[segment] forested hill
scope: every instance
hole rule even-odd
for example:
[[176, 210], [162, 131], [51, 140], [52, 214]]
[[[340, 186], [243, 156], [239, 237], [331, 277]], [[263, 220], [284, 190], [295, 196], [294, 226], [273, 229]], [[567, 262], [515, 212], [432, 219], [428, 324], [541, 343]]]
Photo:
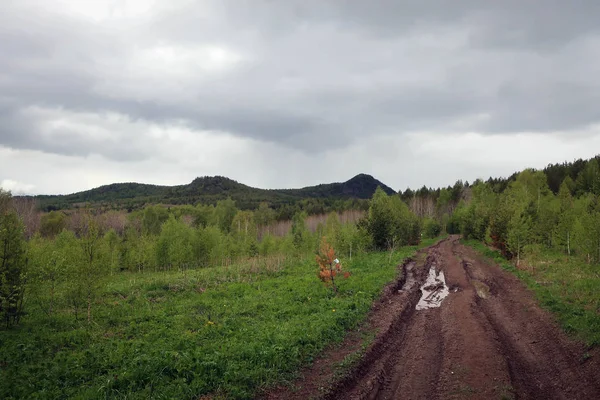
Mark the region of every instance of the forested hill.
[[131, 183], [116, 183], [73, 194], [52, 196], [42, 195], [36, 197], [42, 209], [47, 210], [64, 209], [88, 204], [92, 206], [109, 206], [113, 208], [122, 208], [135, 209], [151, 203], [171, 204], [175, 205], [184, 204], [211, 203], [228, 198], [235, 200], [238, 207], [242, 209], [254, 209], [262, 202], [267, 202], [275, 208], [295, 205], [302, 202], [305, 206], [312, 201], [318, 207], [328, 208], [336, 203], [340, 209], [350, 207], [339, 207], [339, 203], [358, 203], [362, 200], [371, 198], [378, 185], [388, 194], [396, 193], [392, 189], [370, 175], [360, 174], [345, 182], [325, 184], [297, 189], [261, 189], [251, 187], [222, 176], [206, 177], [197, 178], [187, 185], [165, 186]]

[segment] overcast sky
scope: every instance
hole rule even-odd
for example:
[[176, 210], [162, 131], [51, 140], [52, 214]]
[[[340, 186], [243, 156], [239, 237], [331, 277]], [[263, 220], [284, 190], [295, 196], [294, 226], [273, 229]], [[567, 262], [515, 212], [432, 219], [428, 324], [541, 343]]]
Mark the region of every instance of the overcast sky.
[[197, 176], [222, 175], [259, 188], [290, 188], [348, 179], [361, 172], [371, 174], [394, 189], [446, 186], [457, 181], [508, 175], [519, 169], [595, 156], [600, 150], [600, 2], [596, 0], [351, 1], [263, 0], [0, 0], [0, 186], [17, 193], [69, 193], [115, 182], [137, 182], [172, 185], [188, 183]]

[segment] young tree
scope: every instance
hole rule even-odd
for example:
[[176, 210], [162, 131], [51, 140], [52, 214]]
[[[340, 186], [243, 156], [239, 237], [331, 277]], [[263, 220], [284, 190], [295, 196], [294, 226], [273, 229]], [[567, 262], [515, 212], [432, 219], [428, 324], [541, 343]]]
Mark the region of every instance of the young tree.
[[214, 212], [215, 208], [211, 205], [197, 204], [195, 208], [193, 225], [198, 228], [204, 228], [208, 226], [214, 219]]
[[293, 240], [294, 247], [297, 251], [301, 251], [305, 250], [308, 236], [308, 231], [305, 222], [307, 217], [306, 213], [302, 212], [298, 212], [293, 216], [292, 221], [291, 233]]
[[454, 205], [452, 199], [452, 192], [448, 189], [442, 188], [437, 199], [436, 204], [436, 210], [438, 217], [440, 217], [445, 214], [450, 214], [453, 210]]
[[[28, 254], [29, 262], [29, 282], [32, 283], [30, 292], [36, 299], [40, 307], [47, 315], [51, 316], [55, 308], [56, 288], [60, 274], [64, 269], [62, 257], [55, 251], [53, 242], [37, 235], [29, 241], [29, 250]], [[49, 299], [46, 299], [46, 284], [48, 288]]]
[[231, 231], [235, 242], [239, 247], [239, 255], [251, 256], [255, 255], [257, 248], [257, 229], [254, 220], [254, 214], [250, 211], [239, 211], [235, 216], [232, 222]]
[[536, 171], [531, 169], [527, 169], [518, 174], [515, 183], [523, 193], [524, 198], [535, 205], [536, 214], [540, 212], [541, 202], [543, 197], [552, 194], [548, 186], [546, 175], [541, 171]]
[[145, 271], [158, 271], [158, 266], [156, 261], [157, 237], [148, 235], [140, 235], [133, 229], [128, 229], [125, 234], [119, 246], [119, 258], [121, 267], [130, 271], [144, 272]]
[[182, 270], [187, 269], [194, 263], [194, 243], [195, 237], [193, 229], [181, 221], [176, 219], [171, 215], [168, 220], [163, 224], [160, 235], [157, 242], [157, 251], [156, 256], [158, 266], [167, 270], [174, 266]]
[[231, 229], [233, 220], [238, 211], [235, 204], [235, 201], [230, 198], [228, 198], [225, 200], [218, 201], [214, 211], [214, 224], [220, 228], [223, 233], [229, 233]]
[[587, 218], [584, 216], [575, 218], [572, 229], [572, 233], [571, 244], [572, 248], [577, 254], [585, 259], [590, 263], [591, 261], [591, 255], [593, 246], [593, 242], [588, 234], [586, 229], [585, 222]]
[[390, 242], [393, 238], [393, 219], [392, 212], [388, 195], [379, 187], [378, 187], [372, 197], [368, 215], [368, 230], [372, 238], [373, 243], [376, 248], [382, 250], [387, 249]]
[[460, 216], [459, 223], [461, 233], [468, 239], [485, 240], [491, 216], [497, 207], [498, 197], [493, 191], [491, 186], [480, 181], [476, 181], [470, 189], [472, 198], [469, 204], [462, 208], [458, 215]]
[[488, 226], [486, 230], [486, 241], [493, 246], [499, 249], [505, 256], [508, 255], [507, 240], [510, 219], [512, 218], [513, 210], [512, 205], [508, 197], [504, 195], [500, 195], [498, 199], [493, 213], [491, 213]]
[[142, 230], [145, 235], [157, 235], [160, 233], [162, 224], [168, 219], [169, 215], [168, 210], [163, 207], [158, 205], [149, 206], [144, 209], [142, 217]]
[[17, 214], [9, 205], [11, 197], [10, 193], [4, 191], [0, 188], [0, 314], [4, 320], [7, 328], [14, 324], [18, 324], [23, 311], [23, 303], [25, 288], [26, 264], [27, 264], [26, 253], [26, 244], [24, 238], [24, 227]]
[[226, 261], [229, 257], [227, 240], [228, 236], [221, 231], [217, 226], [208, 226], [201, 234], [201, 236], [203, 243], [202, 249], [204, 249], [209, 265], [225, 265]]
[[371, 236], [374, 245], [377, 249], [393, 251], [397, 245], [398, 246], [414, 243], [418, 243], [420, 238], [420, 225], [417, 217], [398, 196], [389, 196], [379, 187], [375, 192], [372, 199], [367, 219], [367, 229]]
[[589, 251], [593, 254], [593, 259], [596, 264], [600, 264], [600, 211], [597, 210], [592, 213], [592, 217], [588, 221], [588, 232], [591, 237], [590, 239], [593, 244], [593, 250]]
[[216, 265], [221, 258], [222, 258], [219, 247], [222, 243], [224, 239], [223, 233], [215, 226], [209, 226], [205, 228], [198, 228], [195, 233], [194, 245], [193, 247], [194, 257], [199, 266], [210, 266], [212, 263]]
[[327, 217], [324, 229], [324, 234], [332, 245], [337, 246], [336, 240], [336, 236], [341, 229], [341, 225], [338, 213], [336, 212], [331, 212]]
[[347, 223], [341, 226], [335, 233], [335, 243], [337, 248], [340, 253], [347, 255], [349, 259], [353, 259], [352, 258], [353, 251], [356, 255], [357, 247], [356, 242], [357, 242], [356, 238], [358, 229], [355, 224]]
[[91, 324], [92, 314], [92, 305], [97, 293], [99, 286], [99, 280], [102, 276], [104, 271], [103, 267], [102, 238], [100, 235], [98, 224], [91, 214], [87, 213], [85, 227], [81, 234], [79, 241], [81, 252], [81, 256], [79, 266], [77, 273], [78, 284], [81, 286], [78, 291], [79, 295], [83, 295], [87, 304], [87, 321]]
[[79, 245], [74, 233], [65, 229], [57, 235], [55, 239], [45, 239], [39, 236], [35, 236], [29, 243], [29, 248], [30, 280], [33, 284], [31, 289], [34, 293], [43, 311], [48, 315], [52, 315], [57, 305], [57, 300], [56, 291], [59, 284], [66, 283], [72, 271], [79, 261], [76, 257], [76, 250]]
[[600, 195], [600, 164], [597, 158], [595, 158], [588, 161], [584, 169], [579, 174], [576, 181], [576, 188], [578, 195], [582, 195], [586, 193], [591, 193], [596, 195]]
[[267, 228], [267, 233], [271, 233], [269, 230], [270, 225], [275, 222], [275, 211], [269, 207], [268, 203], [261, 202], [258, 208], [254, 213], [254, 219], [255, 225], [259, 228]]
[[513, 255], [517, 257], [517, 266], [519, 266], [523, 249], [524, 247], [530, 243], [531, 233], [531, 221], [529, 217], [521, 213], [515, 213], [509, 223], [507, 242], [508, 248]]
[[258, 249], [259, 255], [265, 257], [269, 256], [273, 254], [277, 251], [277, 242], [276, 238], [272, 235], [267, 233], [262, 238], [258, 245]]
[[118, 252], [118, 263], [120, 266], [121, 270], [126, 270], [133, 271], [138, 269], [134, 261], [135, 247], [139, 238], [139, 234], [135, 228], [131, 226], [127, 226], [118, 244], [117, 250]]
[[534, 225], [536, 240], [539, 243], [549, 248], [553, 247], [556, 236], [556, 232], [560, 214], [560, 205], [558, 200], [551, 194], [550, 195], [546, 195], [541, 198], [539, 207], [536, 216], [536, 220]]
[[66, 226], [66, 216], [62, 212], [54, 211], [50, 212], [50, 213], [42, 215], [41, 220], [40, 233], [45, 237], [53, 237], [59, 234]]
[[574, 205], [570, 186], [573, 182], [570, 177], [567, 177], [560, 186], [558, 194], [558, 202], [559, 206], [557, 218], [557, 225], [554, 232], [555, 236], [554, 241], [556, 245], [562, 249], [570, 256], [572, 247], [571, 243], [573, 235], [573, 226], [575, 219], [575, 213], [573, 209]]
[[25, 197], [17, 197], [12, 199], [12, 205], [18, 215], [24, 226], [26, 239], [29, 239], [33, 237], [35, 233], [39, 231], [41, 222], [41, 218], [40, 213], [37, 208], [37, 204], [35, 198]]
[[441, 234], [442, 229], [441, 225], [434, 219], [433, 218], [429, 218], [424, 221], [423, 226], [423, 233], [424, 237], [429, 238], [434, 238]]
[[118, 235], [115, 230], [111, 228], [105, 234], [103, 240], [105, 249], [104, 252], [107, 256], [107, 261], [109, 269], [111, 274], [119, 269], [119, 244], [120, 240]]
[[[319, 267], [319, 271], [318, 276], [327, 286], [331, 286], [335, 294], [339, 293], [335, 282], [336, 276], [342, 272], [342, 266], [339, 261], [335, 256], [335, 252], [332, 246], [328, 243], [326, 238], [324, 236], [321, 241], [320, 250], [316, 256], [316, 260]], [[343, 276], [347, 278], [351, 275], [346, 271]]]
[[590, 263], [600, 263], [600, 212], [591, 210], [576, 218], [573, 228], [573, 248]]
[[419, 219], [398, 196], [389, 196], [388, 199], [392, 218], [391, 225], [391, 238], [392, 242], [399, 246], [418, 243], [420, 239], [420, 230]]

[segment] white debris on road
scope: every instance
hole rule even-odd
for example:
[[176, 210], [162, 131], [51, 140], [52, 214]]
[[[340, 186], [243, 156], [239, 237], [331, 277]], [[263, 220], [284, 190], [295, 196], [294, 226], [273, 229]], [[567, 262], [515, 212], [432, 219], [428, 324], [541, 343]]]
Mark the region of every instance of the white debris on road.
[[421, 287], [422, 295], [416, 307], [416, 310], [422, 310], [432, 308], [440, 307], [441, 304], [444, 298], [448, 296], [449, 292], [449, 288], [446, 284], [444, 273], [441, 270], [437, 275], [434, 265], [429, 269], [429, 274], [427, 279]]

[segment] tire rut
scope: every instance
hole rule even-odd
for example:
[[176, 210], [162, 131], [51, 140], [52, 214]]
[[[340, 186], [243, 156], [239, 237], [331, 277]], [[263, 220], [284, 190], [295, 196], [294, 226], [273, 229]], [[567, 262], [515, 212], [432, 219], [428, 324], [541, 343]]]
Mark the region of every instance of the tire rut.
[[[425, 280], [429, 268], [434, 262], [432, 255], [428, 255], [423, 264], [411, 259], [403, 265], [403, 272], [402, 277], [394, 288], [395, 293], [390, 301], [395, 303], [402, 311], [394, 316], [388, 330], [379, 336], [366, 355], [350, 377], [340, 382], [328, 395], [324, 396], [325, 399], [383, 399], [396, 397], [388, 397], [390, 392], [395, 393], [398, 379], [394, 366], [400, 365], [407, 346], [407, 338], [414, 334], [414, 326], [407, 321], [412, 321], [416, 311], [415, 308], [421, 296], [420, 287]], [[431, 248], [438, 247], [439, 243]]]
[[581, 365], [580, 356], [584, 350], [582, 345], [569, 340], [557, 327], [552, 317], [538, 306], [531, 295], [517, 278], [502, 271], [495, 265], [488, 265], [484, 268], [472, 258], [473, 252], [454, 243], [453, 252], [462, 259], [463, 266], [468, 276], [474, 281], [481, 281], [486, 272], [498, 272], [493, 278], [484, 280], [491, 288], [490, 292], [494, 298], [491, 302], [483, 296], [476, 297], [476, 304], [494, 330], [499, 340], [501, 352], [506, 360], [506, 367], [509, 373], [516, 399], [561, 399], [600, 398], [599, 370], [591, 370]]
[[[435, 392], [442, 362], [443, 347], [441, 331], [442, 325], [439, 307], [416, 312], [416, 306], [421, 296], [420, 287], [425, 281], [429, 269], [438, 265], [438, 256], [433, 250], [443, 243], [430, 248], [429, 254], [422, 265], [413, 261], [406, 266], [403, 276], [405, 277], [402, 288], [397, 287], [399, 296], [406, 296], [402, 313], [396, 317], [387, 335], [383, 336], [364, 359], [351, 379], [344, 382], [326, 398], [331, 399], [363, 399], [376, 400], [401, 398], [430, 399], [435, 398]], [[406, 397], [410, 393], [420, 393], [415, 397]], [[413, 350], [427, 348], [425, 352]], [[421, 373], [428, 370], [427, 374]]]

